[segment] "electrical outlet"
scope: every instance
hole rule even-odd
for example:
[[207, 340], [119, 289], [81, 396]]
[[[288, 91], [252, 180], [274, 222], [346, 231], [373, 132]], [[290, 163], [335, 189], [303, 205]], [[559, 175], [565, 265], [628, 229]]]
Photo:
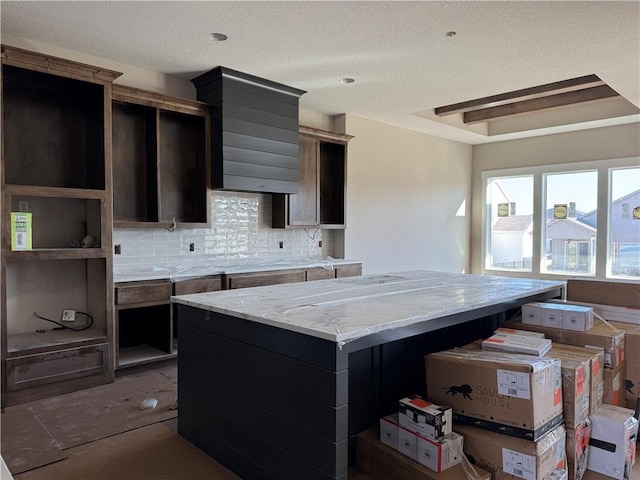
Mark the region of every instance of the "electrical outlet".
[[282, 248], [280, 249], [284, 248], [284, 243], [285, 242], [281, 241], [279, 243], [279, 248]]
[[318, 247], [321, 248], [322, 248], [322, 241], [321, 239], [318, 243]]
[[121, 245], [117, 244], [114, 247], [114, 251], [115, 255], [120, 255], [121, 253]]
[[71, 322], [75, 321], [76, 310], [66, 309], [62, 311], [62, 316], [61, 320], [64, 322]]
[[194, 243], [190, 243], [189, 246], [189, 251], [191, 252], [195, 251], [195, 245]]

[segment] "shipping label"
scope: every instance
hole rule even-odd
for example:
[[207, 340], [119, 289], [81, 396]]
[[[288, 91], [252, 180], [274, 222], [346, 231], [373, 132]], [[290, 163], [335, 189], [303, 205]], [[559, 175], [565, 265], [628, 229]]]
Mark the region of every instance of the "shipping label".
[[498, 369], [497, 374], [498, 393], [504, 395], [529, 400], [531, 399], [530, 384], [530, 374], [521, 372]]
[[536, 457], [520, 453], [506, 448], [502, 448], [503, 472], [528, 480], [536, 480]]

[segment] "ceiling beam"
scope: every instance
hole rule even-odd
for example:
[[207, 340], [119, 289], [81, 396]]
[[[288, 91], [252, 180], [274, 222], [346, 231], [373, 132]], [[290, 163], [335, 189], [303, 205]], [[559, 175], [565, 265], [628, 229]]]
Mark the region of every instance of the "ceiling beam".
[[617, 92], [607, 85], [602, 85], [595, 87], [543, 97], [477, 110], [465, 112], [463, 115], [463, 120], [465, 124], [471, 124], [483, 122], [509, 116], [558, 107], [598, 100], [618, 96]]
[[594, 87], [606, 84], [597, 76], [592, 74], [580, 77], [556, 82], [486, 97], [435, 108], [435, 115], [443, 116], [508, 104], [518, 101], [523, 101]]

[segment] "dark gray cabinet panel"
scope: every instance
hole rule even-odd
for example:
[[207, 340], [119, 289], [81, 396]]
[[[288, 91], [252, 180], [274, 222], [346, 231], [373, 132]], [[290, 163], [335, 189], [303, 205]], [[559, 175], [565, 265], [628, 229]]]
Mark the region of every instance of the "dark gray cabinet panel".
[[272, 193], [296, 193], [298, 189], [298, 100], [304, 91], [223, 67], [217, 67], [191, 80], [197, 88], [197, 99], [213, 106], [211, 134], [212, 156], [212, 187], [218, 189]]

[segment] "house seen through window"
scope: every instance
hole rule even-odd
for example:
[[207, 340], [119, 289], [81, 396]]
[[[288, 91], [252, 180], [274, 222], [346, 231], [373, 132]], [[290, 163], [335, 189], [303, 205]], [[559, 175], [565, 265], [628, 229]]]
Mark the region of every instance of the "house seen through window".
[[499, 273], [520, 272], [547, 275], [640, 278], [640, 169], [637, 158], [609, 162], [623, 166], [603, 167], [604, 162], [585, 162], [580, 170], [571, 170], [571, 166], [533, 167], [530, 173], [522, 174], [526, 169], [485, 173], [485, 202], [486, 208], [484, 270]]

